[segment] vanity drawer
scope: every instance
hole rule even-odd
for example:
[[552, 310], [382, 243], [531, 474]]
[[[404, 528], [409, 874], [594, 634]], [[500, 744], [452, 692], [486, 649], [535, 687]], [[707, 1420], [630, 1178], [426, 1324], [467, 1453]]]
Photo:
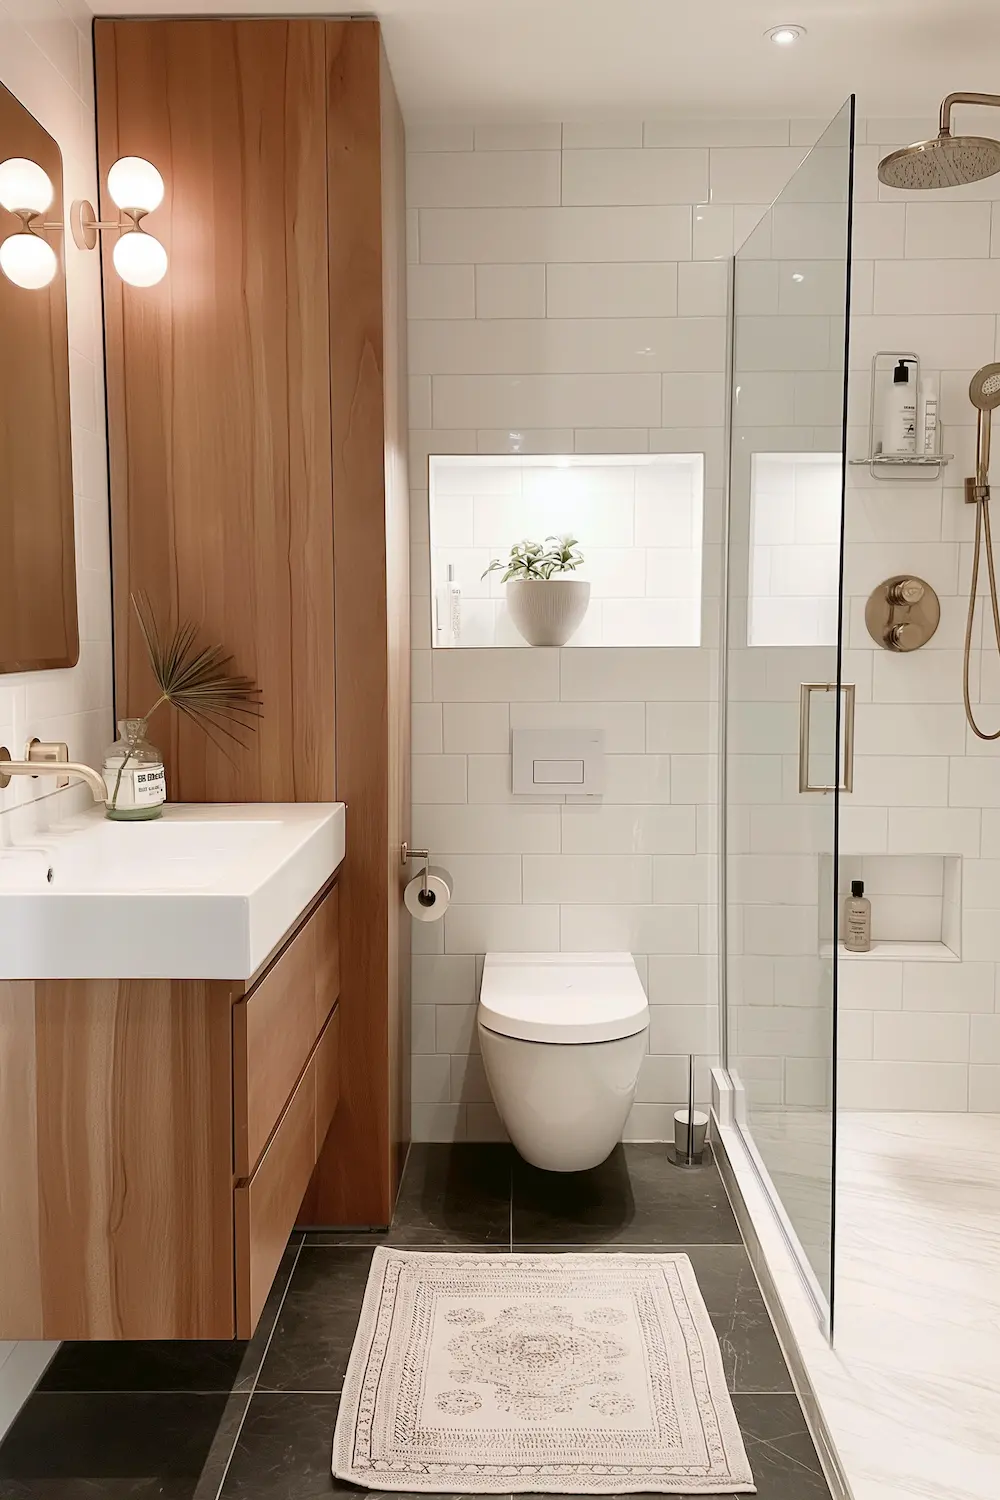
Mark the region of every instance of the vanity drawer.
[[249, 1338], [254, 1330], [275, 1275], [334, 1114], [339, 1096], [339, 1011], [335, 1010], [328, 1020], [285, 1111], [252, 1177], [234, 1191], [237, 1338]]
[[339, 995], [339, 891], [334, 885], [256, 987], [233, 1007], [234, 1172], [237, 1178], [251, 1177]]

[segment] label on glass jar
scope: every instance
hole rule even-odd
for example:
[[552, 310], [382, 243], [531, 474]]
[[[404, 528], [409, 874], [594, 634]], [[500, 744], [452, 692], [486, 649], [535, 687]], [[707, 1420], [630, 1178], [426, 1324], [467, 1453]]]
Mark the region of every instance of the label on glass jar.
[[162, 804], [166, 798], [165, 770], [161, 763], [131, 768], [127, 767], [122, 771], [120, 780], [117, 766], [105, 767], [104, 777], [108, 792], [108, 802], [119, 809], [126, 809], [151, 806]]

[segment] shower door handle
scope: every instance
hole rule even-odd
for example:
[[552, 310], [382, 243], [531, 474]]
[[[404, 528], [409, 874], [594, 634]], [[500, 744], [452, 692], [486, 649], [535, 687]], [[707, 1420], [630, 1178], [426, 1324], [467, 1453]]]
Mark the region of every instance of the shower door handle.
[[800, 688], [799, 738], [798, 760], [800, 793], [832, 792], [836, 791], [849, 792], [853, 791], [855, 703], [856, 691], [854, 684], [840, 684], [843, 696], [843, 779], [839, 787], [832, 784], [811, 784], [810, 779], [810, 742], [812, 694], [816, 692], [835, 693], [839, 686], [835, 683], [801, 683]]

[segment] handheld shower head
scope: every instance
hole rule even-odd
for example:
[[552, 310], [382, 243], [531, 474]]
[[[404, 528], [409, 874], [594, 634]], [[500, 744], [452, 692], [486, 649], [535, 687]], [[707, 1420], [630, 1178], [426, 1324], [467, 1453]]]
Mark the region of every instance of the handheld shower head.
[[989, 734], [977, 724], [971, 701], [970, 664], [981, 552], [984, 542], [989, 584], [989, 594], [996, 644], [1000, 650], [1000, 590], [998, 590], [990, 524], [990, 491], [989, 474], [992, 412], [1000, 405], [1000, 362], [984, 365], [973, 377], [969, 389], [970, 400], [977, 411], [977, 452], [975, 477], [965, 480], [966, 501], [976, 506], [975, 531], [969, 601], [964, 649], [963, 694], [968, 723], [978, 738], [989, 741], [1000, 741], [1000, 729]]
[[980, 412], [990, 412], [1000, 405], [1000, 363], [990, 363], [980, 369], [972, 378], [969, 391], [970, 401]]
[[971, 498], [973, 502], [990, 499], [989, 475], [992, 411], [1000, 405], [1000, 363], [990, 363], [983, 367], [973, 376], [969, 390], [970, 401], [977, 410], [977, 451], [976, 476], [972, 483]]
[[1000, 172], [1000, 141], [978, 136], [954, 136], [951, 131], [951, 112], [956, 103], [1000, 106], [1000, 94], [961, 93], [948, 95], [941, 105], [939, 136], [934, 139], [917, 143], [891, 153], [879, 163], [878, 176], [881, 182], [893, 188], [909, 190], [933, 190], [970, 184]]

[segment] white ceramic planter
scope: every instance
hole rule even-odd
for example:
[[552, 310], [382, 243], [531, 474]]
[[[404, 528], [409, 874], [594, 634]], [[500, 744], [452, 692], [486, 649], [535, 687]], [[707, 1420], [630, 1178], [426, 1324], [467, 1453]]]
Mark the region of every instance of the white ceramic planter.
[[589, 582], [570, 578], [554, 578], [549, 580], [511, 579], [506, 585], [507, 608], [512, 621], [519, 632], [529, 644], [539, 646], [562, 646], [568, 641], [585, 617], [590, 599], [591, 586]]

